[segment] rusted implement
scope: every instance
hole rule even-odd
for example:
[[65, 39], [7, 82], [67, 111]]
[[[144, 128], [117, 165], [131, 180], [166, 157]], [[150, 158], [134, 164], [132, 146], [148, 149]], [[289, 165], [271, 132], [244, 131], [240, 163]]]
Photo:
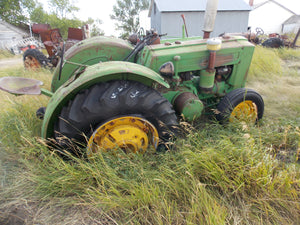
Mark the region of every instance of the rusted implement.
[[65, 43], [60, 33], [59, 29], [51, 29], [50, 25], [46, 24], [32, 24], [32, 31], [37, 34], [39, 34], [42, 41], [48, 53], [48, 58], [43, 53], [36, 49], [29, 49], [25, 52], [23, 56], [24, 64], [25, 68], [30, 69], [36, 69], [42, 67], [48, 68], [48, 67], [52, 68], [57, 66], [59, 59], [64, 53], [62, 50], [66, 51], [75, 44], [80, 41], [88, 37], [89, 36], [88, 31], [88, 25], [84, 26], [82, 29], [76, 28], [68, 28], [68, 38]]

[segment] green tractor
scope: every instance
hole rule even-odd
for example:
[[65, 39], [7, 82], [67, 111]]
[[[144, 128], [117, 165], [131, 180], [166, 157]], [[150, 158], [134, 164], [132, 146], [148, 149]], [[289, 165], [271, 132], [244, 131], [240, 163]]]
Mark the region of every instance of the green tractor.
[[194, 38], [185, 38], [174, 40], [160, 40], [161, 36], [152, 30], [140, 39], [136, 36], [131, 36], [130, 41], [106, 37], [96, 37], [80, 41], [63, 54], [58, 65], [55, 70], [50, 90], [40, 89], [41, 82], [33, 79], [5, 77], [0, 79], [0, 88], [15, 94], [45, 94], [51, 98], [46, 108], [38, 109], [37, 114], [43, 119], [42, 130], [42, 137], [46, 139], [54, 139], [61, 146], [67, 146], [70, 141], [86, 147], [88, 156], [98, 151], [107, 151], [118, 148], [122, 149], [127, 152], [145, 152], [149, 148], [157, 149], [160, 145], [169, 141], [176, 132], [180, 118], [189, 121], [198, 120], [205, 113], [214, 111], [217, 119], [223, 122], [236, 120], [254, 123], [263, 117], [264, 105], [262, 97], [253, 90], [244, 88], [254, 49], [253, 45], [245, 38], [228, 36], [208, 39]]

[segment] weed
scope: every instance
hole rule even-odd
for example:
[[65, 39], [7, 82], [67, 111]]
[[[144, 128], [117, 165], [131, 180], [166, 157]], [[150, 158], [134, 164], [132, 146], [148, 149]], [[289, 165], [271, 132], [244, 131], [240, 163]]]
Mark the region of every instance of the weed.
[[[18, 170], [11, 169], [10, 176], [1, 176], [0, 209], [0, 224], [5, 218], [10, 218], [16, 208], [25, 214], [31, 212], [26, 216], [28, 224], [177, 224], [298, 224], [300, 216], [300, 177], [298, 157], [300, 147], [299, 82], [295, 68], [287, 68], [285, 59], [279, 51], [257, 47], [250, 72], [248, 86], [261, 92], [266, 103], [264, 120], [256, 126], [241, 124], [229, 124], [224, 126], [212, 121], [191, 125], [183, 123], [185, 138], [178, 138], [175, 142], [176, 149], [161, 153], [147, 153], [143, 155], [126, 154], [122, 152], [108, 153], [100, 152], [87, 159], [75, 157], [67, 153], [69, 160], [65, 160], [46, 146], [45, 141], [38, 137], [41, 123], [35, 116], [36, 109], [47, 104], [48, 98], [39, 96], [35, 97], [20, 96], [16, 97], [0, 92], [1, 109], [0, 107], [1, 151], [5, 153], [1, 159], [1, 166], [6, 169], [4, 158], [17, 164]], [[30, 73], [20, 68], [10, 70], [0, 71], [0, 77], [8, 74], [40, 79], [49, 87], [50, 73], [45, 71], [41, 73]]]

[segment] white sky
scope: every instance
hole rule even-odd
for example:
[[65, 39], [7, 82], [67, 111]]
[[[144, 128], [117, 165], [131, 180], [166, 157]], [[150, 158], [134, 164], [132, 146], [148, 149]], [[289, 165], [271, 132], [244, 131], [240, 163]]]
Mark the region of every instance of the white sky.
[[[110, 14], [112, 14], [113, 5], [115, 5], [116, 1], [117, 0], [75, 0], [73, 4], [80, 9], [75, 15], [81, 20], [87, 20], [89, 16], [90, 17], [94, 19], [101, 19], [102, 22], [101, 29], [104, 30], [106, 36], [113, 35], [118, 36], [118, 34], [115, 30], [115, 21], [110, 19]], [[45, 6], [45, 9], [47, 9], [47, 4], [48, 0], [37, 0], [40, 2]]]

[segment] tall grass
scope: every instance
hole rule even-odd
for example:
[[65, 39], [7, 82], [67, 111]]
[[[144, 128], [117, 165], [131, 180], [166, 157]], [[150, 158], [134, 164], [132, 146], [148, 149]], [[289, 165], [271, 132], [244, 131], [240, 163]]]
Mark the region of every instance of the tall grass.
[[264, 48], [260, 46], [256, 46], [249, 73], [251, 74], [251, 76], [260, 81], [264, 80], [265, 79], [274, 78], [274, 76], [281, 76], [283, 72], [281, 59], [279, 57], [278, 52], [273, 50], [273, 49]]
[[[298, 224], [300, 216], [300, 176], [298, 158], [300, 147], [299, 111], [296, 103], [300, 98], [298, 78], [293, 71], [287, 67], [277, 51], [256, 48], [279, 61], [279, 73], [276, 69], [271, 73], [264, 69], [272, 63], [270, 59], [256, 60], [260, 54], [254, 56], [254, 63], [261, 64], [258, 68], [251, 68], [248, 85], [261, 91], [266, 102], [266, 114], [264, 120], [257, 126], [248, 126], [237, 124], [223, 126], [212, 121], [192, 125], [182, 124], [184, 137], [176, 140], [174, 149], [164, 153], [147, 153], [143, 155], [99, 153], [88, 159], [70, 156], [70, 160], [64, 160], [46, 147], [43, 140], [38, 137], [41, 122], [34, 115], [37, 108], [47, 103], [47, 97], [16, 97], [0, 92], [1, 107], [0, 111], [1, 151], [6, 151], [7, 159], [17, 159], [19, 172], [13, 172], [16, 178], [11, 185], [4, 176], [0, 176], [2, 183], [0, 194], [0, 223], [8, 219], [14, 208], [24, 208], [27, 212], [27, 224], [181, 224]], [[20, 76], [43, 79], [48, 86], [51, 73], [27, 73], [20, 68], [15, 70]], [[279, 85], [287, 85], [294, 96], [292, 100], [289, 91], [278, 92]], [[284, 110], [276, 108], [276, 104], [286, 104]], [[0, 72], [0, 76], [8, 74], [12, 71]], [[276, 86], [274, 79], [279, 79], [281, 84]], [[276, 88], [271, 91], [269, 87]], [[294, 84], [295, 90], [291, 89]]]
[[1, 48], [0, 53], [0, 59], [4, 59], [8, 58], [17, 57], [9, 51], [5, 50], [2, 50]]

